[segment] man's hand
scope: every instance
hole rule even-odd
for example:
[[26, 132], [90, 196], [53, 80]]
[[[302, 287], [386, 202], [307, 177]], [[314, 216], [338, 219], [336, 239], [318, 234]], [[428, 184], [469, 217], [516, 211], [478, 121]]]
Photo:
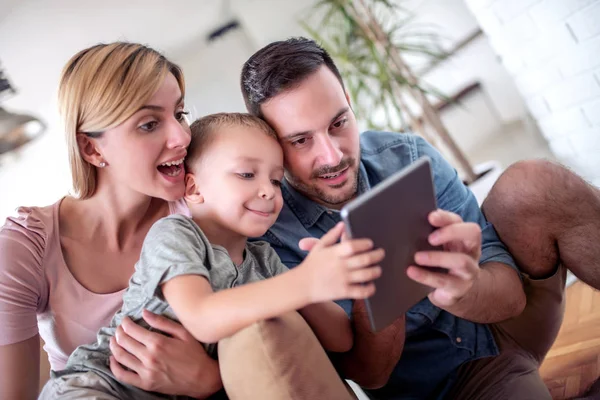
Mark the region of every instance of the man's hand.
[[[480, 226], [474, 223], [465, 223], [459, 215], [444, 210], [437, 210], [429, 214], [429, 221], [433, 226], [438, 228], [428, 238], [430, 243], [435, 246], [443, 245], [444, 251], [436, 251], [416, 252], [415, 261], [420, 267], [410, 266], [406, 272], [411, 279], [436, 289], [429, 296], [430, 301], [436, 306], [446, 309], [455, 305], [469, 292], [478, 279], [481, 272], [479, 265], [482, 240]], [[447, 269], [448, 273], [443, 273], [431, 271], [426, 267], [441, 267]]]

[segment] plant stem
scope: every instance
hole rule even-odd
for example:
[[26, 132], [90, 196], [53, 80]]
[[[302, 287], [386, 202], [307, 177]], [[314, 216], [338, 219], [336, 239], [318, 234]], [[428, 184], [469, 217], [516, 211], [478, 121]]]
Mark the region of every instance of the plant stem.
[[[362, 14], [355, 7], [353, 3], [349, 5], [354, 18], [364, 32], [374, 43], [380, 52], [389, 56], [392, 62], [391, 66], [395, 68], [397, 72], [407, 78], [408, 84], [408, 90], [421, 106], [423, 113], [423, 119], [433, 128], [449, 149], [465, 174], [468, 183], [472, 182], [477, 178], [469, 161], [453, 139], [443, 124], [439, 116], [422, 91], [418, 89], [417, 79], [395, 48], [391, 44], [388, 37], [368, 6], [364, 0], [356, 0], [363, 7]], [[360, 15], [366, 15], [368, 19], [369, 23], [365, 22]], [[411, 123], [411, 126], [416, 125]]]

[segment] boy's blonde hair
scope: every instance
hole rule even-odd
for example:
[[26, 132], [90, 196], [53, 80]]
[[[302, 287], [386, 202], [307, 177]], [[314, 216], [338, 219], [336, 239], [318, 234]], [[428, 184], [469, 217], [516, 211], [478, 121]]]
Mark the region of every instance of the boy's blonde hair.
[[195, 121], [190, 125], [191, 135], [191, 140], [185, 162], [187, 171], [191, 171], [192, 167], [201, 155], [201, 154], [209, 145], [216, 131], [220, 129], [235, 126], [255, 128], [263, 132], [269, 136], [277, 140], [276, 132], [263, 120], [248, 113], [235, 113], [216, 113], [201, 118]]
[[83, 50], [72, 57], [63, 69], [59, 89], [59, 108], [64, 124], [71, 168], [73, 188], [76, 196], [84, 200], [94, 194], [96, 187], [96, 167], [83, 159], [77, 141], [77, 134], [84, 134], [93, 138], [101, 137], [104, 131], [118, 126], [140, 109], [159, 89], [168, 73], [172, 73], [176, 79], [183, 96], [184, 94], [184, 77], [180, 67], [166, 59], [162, 54], [144, 45], [124, 42], [117, 42], [108, 44], [99, 44]]

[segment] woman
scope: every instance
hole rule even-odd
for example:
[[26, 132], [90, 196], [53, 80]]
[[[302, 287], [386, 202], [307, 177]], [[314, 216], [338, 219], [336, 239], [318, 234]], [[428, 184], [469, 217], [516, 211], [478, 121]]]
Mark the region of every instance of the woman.
[[[181, 162], [185, 156], [190, 134], [184, 111], [184, 79], [180, 69], [154, 50], [137, 44], [114, 43], [98, 45], [80, 52], [69, 61], [63, 72], [59, 90], [59, 104], [65, 124], [75, 197], [64, 197], [54, 204], [43, 208], [19, 208], [17, 218], [9, 218], [0, 231], [0, 398], [35, 398], [37, 394], [41, 335], [53, 369], [61, 369], [76, 346], [93, 341], [99, 327], [105, 325], [119, 307], [147, 231], [156, 220], [174, 212], [185, 211], [177, 201], [182, 197], [184, 173]], [[202, 397], [217, 390], [220, 384], [217, 363], [208, 357], [200, 345], [178, 325], [157, 316], [148, 315], [148, 323], [173, 337], [142, 330], [133, 330], [120, 336], [121, 347], [115, 346], [113, 371], [120, 379], [149, 390]], [[164, 349], [156, 344], [168, 346], [170, 357], [164, 357]]]
[[[19, 207], [17, 217], [8, 219], [0, 231], [0, 399], [34, 399], [38, 393], [40, 349], [40, 336], [44, 341], [52, 369], [61, 370], [72, 351], [79, 345], [94, 342], [98, 328], [106, 325], [122, 304], [122, 295], [134, 270], [144, 238], [153, 222], [172, 213], [189, 213], [181, 199], [184, 192], [183, 160], [191, 137], [184, 107], [184, 78], [180, 68], [152, 49], [138, 44], [114, 43], [94, 46], [77, 53], [64, 68], [59, 89], [59, 104], [65, 125], [75, 196], [66, 196], [48, 207]], [[153, 392], [205, 398], [220, 390], [222, 376], [229, 395], [236, 398], [346, 398], [350, 395], [304, 320], [296, 313], [256, 324], [223, 341], [219, 350], [220, 365], [206, 354], [202, 346], [177, 323], [148, 313], [143, 316], [151, 327], [166, 334], [148, 331], [128, 320], [123, 321], [111, 343], [111, 370], [119, 380]]]

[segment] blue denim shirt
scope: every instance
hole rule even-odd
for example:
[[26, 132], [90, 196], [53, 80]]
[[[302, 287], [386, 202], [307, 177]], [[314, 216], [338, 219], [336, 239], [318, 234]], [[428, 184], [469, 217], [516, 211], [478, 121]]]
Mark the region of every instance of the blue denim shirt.
[[[469, 360], [498, 355], [498, 349], [489, 327], [459, 318], [433, 305], [428, 299], [424, 299], [407, 312], [405, 346], [400, 360], [384, 388], [369, 393], [376, 398], [392, 399], [443, 398], [455, 380], [457, 368]], [[433, 147], [420, 137], [410, 134], [368, 131], [360, 135], [361, 160], [359, 170], [359, 193], [363, 193], [421, 157], [426, 156], [431, 158], [438, 207], [459, 214], [464, 220], [478, 223], [482, 229], [483, 240], [480, 264], [492, 261], [500, 262], [517, 269], [516, 265], [490, 223], [485, 218], [481, 212], [474, 196], [459, 178], [456, 172]], [[284, 206], [276, 223], [261, 239], [269, 242], [279, 255], [284, 264], [291, 268], [299, 264], [307, 254], [298, 247], [299, 240], [305, 237], [320, 237], [340, 221], [339, 211], [329, 209], [310, 200], [295, 190], [284, 180], [282, 187]], [[338, 302], [350, 316], [352, 303], [349, 299]]]

